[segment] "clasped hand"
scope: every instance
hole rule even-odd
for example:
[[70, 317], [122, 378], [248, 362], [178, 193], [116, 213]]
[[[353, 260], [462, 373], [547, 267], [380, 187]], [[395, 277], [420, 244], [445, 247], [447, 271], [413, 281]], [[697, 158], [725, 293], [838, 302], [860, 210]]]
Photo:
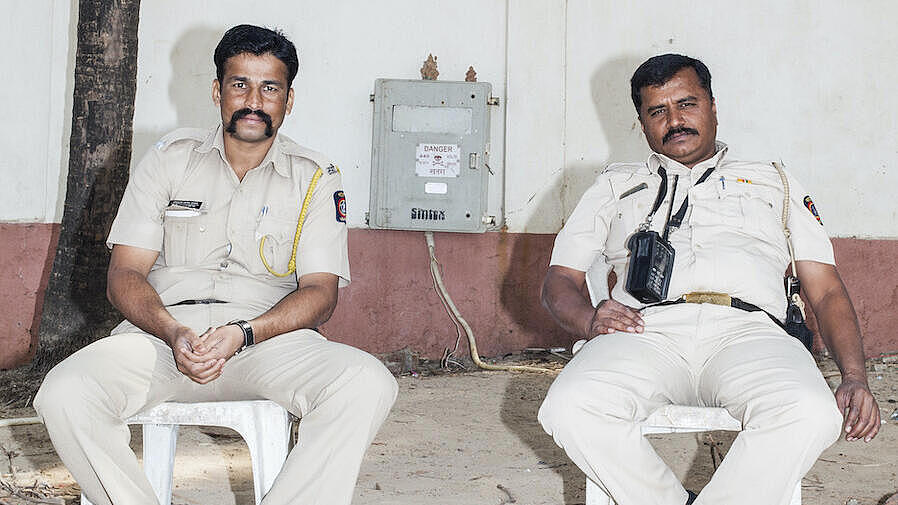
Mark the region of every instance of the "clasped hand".
[[200, 384], [205, 384], [219, 377], [222, 373], [225, 362], [234, 355], [243, 344], [244, 338], [242, 330], [233, 324], [208, 329], [199, 335], [189, 328], [182, 327], [174, 337], [169, 341], [178, 370], [192, 380]]

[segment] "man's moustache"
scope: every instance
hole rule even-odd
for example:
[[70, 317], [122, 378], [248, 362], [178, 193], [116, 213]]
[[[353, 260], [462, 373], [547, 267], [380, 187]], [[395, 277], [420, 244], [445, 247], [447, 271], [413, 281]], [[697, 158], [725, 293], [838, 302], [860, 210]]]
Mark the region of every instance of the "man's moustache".
[[683, 133], [694, 135], [698, 135], [700, 133], [696, 130], [691, 128], [685, 127], [680, 127], [682, 128], [677, 128], [669, 130], [662, 139], [662, 143], [666, 143], [674, 136], [678, 134]]
[[236, 133], [236, 125], [238, 120], [250, 115], [255, 115], [264, 122], [266, 126], [265, 135], [271, 137], [273, 134], [272, 120], [270, 115], [261, 110], [255, 110], [248, 108], [244, 108], [234, 112], [230, 121], [225, 130], [227, 133]]

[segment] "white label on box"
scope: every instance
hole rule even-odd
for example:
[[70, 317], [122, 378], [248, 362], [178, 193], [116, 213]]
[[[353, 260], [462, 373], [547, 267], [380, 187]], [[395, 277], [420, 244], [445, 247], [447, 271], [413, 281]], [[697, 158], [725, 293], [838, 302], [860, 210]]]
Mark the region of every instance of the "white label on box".
[[416, 167], [415, 171], [417, 176], [426, 177], [458, 177], [460, 173], [460, 154], [459, 145], [455, 144], [418, 144], [416, 150]]
[[446, 183], [436, 182], [426, 182], [425, 185], [425, 194], [447, 194], [448, 190], [448, 186]]

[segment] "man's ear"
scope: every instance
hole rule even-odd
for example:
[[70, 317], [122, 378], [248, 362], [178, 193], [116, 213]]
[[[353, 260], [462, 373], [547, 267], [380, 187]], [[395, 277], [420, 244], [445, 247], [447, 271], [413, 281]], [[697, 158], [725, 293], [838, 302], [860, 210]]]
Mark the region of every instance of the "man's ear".
[[289, 114], [291, 113], [294, 100], [294, 89], [291, 87], [288, 91], [287, 99], [286, 104], [286, 113]]
[[712, 103], [711, 110], [714, 115], [715, 123], [715, 125], [718, 124], [717, 118], [717, 114], [716, 101], [713, 97], [711, 100]]
[[212, 96], [213, 102], [217, 107], [220, 106], [221, 98], [221, 88], [218, 79], [214, 79], [212, 85]]
[[644, 134], [646, 133], [646, 128], [645, 124], [642, 119], [641, 115], [638, 114], [637, 116], [637, 120], [638, 120], [641, 126], [641, 128]]

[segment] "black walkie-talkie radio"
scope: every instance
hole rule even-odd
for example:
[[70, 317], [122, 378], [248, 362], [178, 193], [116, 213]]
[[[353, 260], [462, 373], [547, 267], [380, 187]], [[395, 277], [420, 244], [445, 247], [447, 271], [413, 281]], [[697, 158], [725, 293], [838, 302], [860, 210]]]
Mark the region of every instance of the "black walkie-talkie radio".
[[[646, 219], [628, 240], [627, 247], [630, 253], [630, 260], [625, 288], [628, 293], [641, 302], [648, 304], [666, 301], [674, 264], [675, 250], [668, 240], [670, 231], [679, 227], [683, 221], [688, 205], [688, 194], [684, 199], [677, 213], [671, 218], [678, 180], [678, 176], [674, 175], [670, 202], [664, 227], [663, 236], [650, 230], [651, 219], [660, 206], [667, 192], [667, 173], [662, 165], [658, 170], [661, 182], [654, 204]], [[707, 169], [695, 183], [697, 185], [705, 181], [715, 168], [712, 166]]]
[[648, 304], [664, 301], [667, 296], [672, 273], [675, 255], [674, 249], [667, 239], [669, 233], [670, 219], [678, 178], [675, 174], [671, 195], [671, 200], [666, 219], [663, 236], [649, 229], [652, 217], [660, 205], [666, 193], [666, 171], [659, 167], [659, 173], [662, 177], [662, 182], [652, 210], [636, 232], [628, 239], [627, 248], [630, 253], [630, 260], [625, 288], [628, 293], [641, 302]]
[[642, 303], [655, 303], [665, 300], [667, 296], [673, 267], [675, 253], [670, 243], [662, 238], [656, 231], [638, 231], [632, 235], [628, 241], [627, 247], [630, 252], [630, 261], [625, 290]]

